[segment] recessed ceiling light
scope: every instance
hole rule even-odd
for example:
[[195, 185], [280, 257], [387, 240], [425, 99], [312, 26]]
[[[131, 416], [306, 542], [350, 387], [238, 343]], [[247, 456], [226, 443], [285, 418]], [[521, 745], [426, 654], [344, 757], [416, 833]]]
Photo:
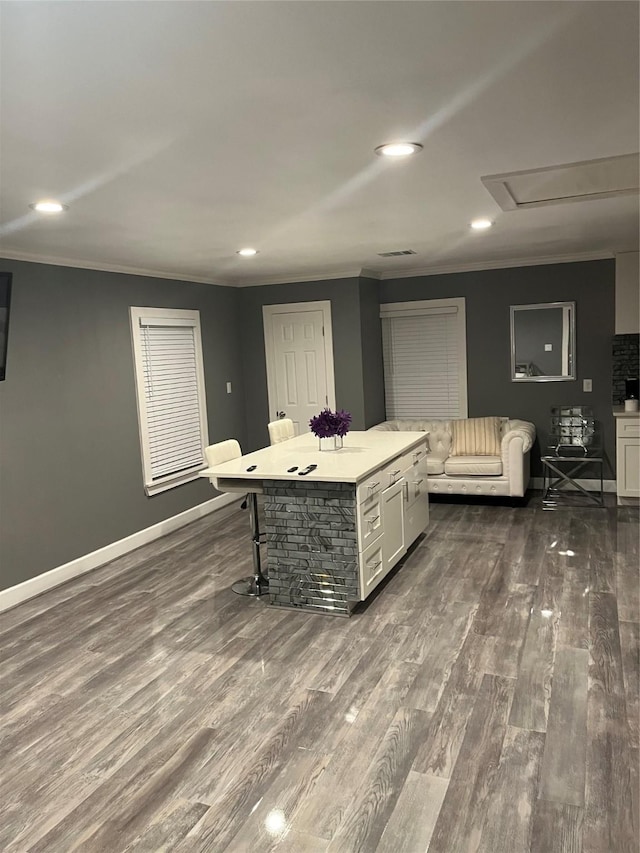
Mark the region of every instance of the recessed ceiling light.
[[237, 255], [238, 254], [244, 257], [249, 257], [254, 256], [259, 253], [257, 249], [246, 247], [248, 248], [243, 248], [237, 251]]
[[484, 230], [492, 227], [493, 223], [490, 219], [484, 218], [479, 218], [471, 222], [471, 228], [475, 230]]
[[59, 213], [68, 209], [68, 205], [65, 205], [59, 202], [49, 200], [47, 201], [42, 201], [29, 205], [30, 208], [38, 212], [45, 213]]
[[394, 158], [405, 157], [419, 152], [424, 148], [421, 144], [413, 142], [399, 142], [397, 143], [384, 144], [375, 148], [375, 153], [382, 156]]

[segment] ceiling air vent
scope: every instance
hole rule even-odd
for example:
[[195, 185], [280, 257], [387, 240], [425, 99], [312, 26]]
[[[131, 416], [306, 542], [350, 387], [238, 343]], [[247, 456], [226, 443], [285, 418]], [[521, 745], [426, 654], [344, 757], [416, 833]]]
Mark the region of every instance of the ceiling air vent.
[[636, 153], [612, 157], [502, 174], [483, 176], [481, 181], [503, 211], [626, 195], [639, 192], [639, 155]]
[[392, 251], [387, 252], [377, 253], [379, 257], [395, 257], [409, 255], [414, 255], [417, 253], [413, 250], [398, 250]]

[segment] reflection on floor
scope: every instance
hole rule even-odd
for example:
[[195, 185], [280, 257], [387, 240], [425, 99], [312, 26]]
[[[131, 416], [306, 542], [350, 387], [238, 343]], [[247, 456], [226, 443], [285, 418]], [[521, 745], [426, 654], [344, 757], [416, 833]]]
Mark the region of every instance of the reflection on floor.
[[363, 611], [348, 620], [270, 609], [265, 602], [233, 596], [230, 581], [250, 572], [248, 521], [236, 504], [11, 611], [2, 617], [4, 742], [0, 800], [0, 848], [4, 851], [190, 851], [278, 851], [282, 853], [381, 851], [392, 853], [538, 852], [635, 853], [638, 834], [638, 511], [633, 508], [542, 510], [537, 499], [520, 508], [488, 505], [433, 504], [431, 530]]

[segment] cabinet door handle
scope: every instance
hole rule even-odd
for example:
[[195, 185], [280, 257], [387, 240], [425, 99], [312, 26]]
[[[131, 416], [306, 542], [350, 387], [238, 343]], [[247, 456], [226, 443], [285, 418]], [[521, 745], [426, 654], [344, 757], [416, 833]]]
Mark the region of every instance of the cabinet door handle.
[[370, 484], [369, 484], [368, 488], [370, 492], [377, 488], [380, 484], [379, 482], [375, 482]]
[[382, 564], [382, 560], [378, 560], [378, 561], [372, 564], [371, 563], [371, 568], [374, 569], [381, 565]]
[[405, 495], [405, 499], [408, 503], [409, 499], [409, 485], [408, 481], [405, 481], [404, 485]]
[[423, 478], [420, 479], [412, 481], [414, 482], [414, 485], [418, 486], [425, 481], [424, 480]]
[[374, 516], [376, 517], [368, 518], [367, 520], [367, 524], [368, 522], [369, 526], [373, 526], [378, 519], [379, 519], [379, 515]]

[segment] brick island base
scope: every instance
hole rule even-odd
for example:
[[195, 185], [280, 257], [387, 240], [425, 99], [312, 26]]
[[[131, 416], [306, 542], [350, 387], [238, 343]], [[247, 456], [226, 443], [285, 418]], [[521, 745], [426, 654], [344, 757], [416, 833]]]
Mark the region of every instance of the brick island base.
[[303, 608], [331, 614], [348, 616], [360, 598], [358, 586], [358, 545], [356, 523], [356, 486], [351, 483], [309, 482], [301, 478], [295, 481], [264, 481], [267, 554], [270, 600], [272, 606]]

